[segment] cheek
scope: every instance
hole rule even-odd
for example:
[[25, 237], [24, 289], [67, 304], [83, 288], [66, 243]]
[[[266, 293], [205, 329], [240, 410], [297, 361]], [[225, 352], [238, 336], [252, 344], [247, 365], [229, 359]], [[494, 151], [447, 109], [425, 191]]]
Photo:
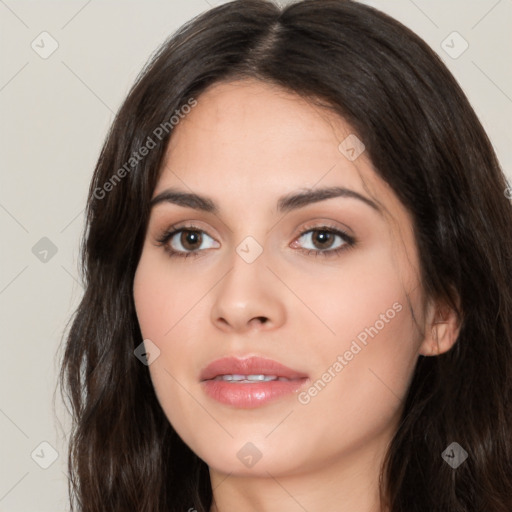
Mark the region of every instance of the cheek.
[[[357, 338], [362, 342], [372, 339], [378, 330], [380, 339], [394, 333], [395, 341], [390, 339], [385, 350], [394, 350], [391, 346], [400, 345], [397, 335], [410, 336], [411, 320], [408, 311], [408, 300], [407, 293], [412, 293], [411, 300], [418, 301], [417, 291], [417, 272], [403, 255], [395, 256], [391, 244], [375, 243], [374, 247], [350, 253], [341, 258], [339, 263], [306, 272], [288, 271], [287, 280], [293, 283], [293, 290], [312, 313], [307, 315], [310, 320], [309, 331], [315, 333], [315, 337], [326, 341], [319, 346], [327, 347], [328, 352], [334, 350], [343, 351], [350, 348], [351, 341]], [[290, 312], [293, 322], [302, 323], [301, 317], [295, 317], [296, 312]], [[384, 344], [373, 343], [375, 350]]]
[[144, 339], [148, 338], [152, 340], [158, 338], [163, 327], [162, 309], [167, 298], [163, 295], [164, 286], [162, 286], [160, 268], [152, 263], [151, 259], [144, 250], [141, 257], [134, 277], [133, 294], [136, 312], [140, 328]]
[[143, 337], [148, 338], [158, 344], [170, 338], [189, 314], [194, 314], [197, 305], [203, 295], [211, 288], [212, 284], [199, 272], [200, 278], [196, 279], [185, 272], [176, 270], [168, 260], [167, 255], [150, 250], [142, 254], [134, 277], [133, 294], [137, 316]]
[[[193, 340], [199, 338], [199, 334], [196, 330], [198, 323], [190, 320], [194, 315], [204, 314], [198, 301], [208, 288], [203, 291], [197, 286], [193, 286], [183, 273], [169, 272], [169, 266], [164, 257], [149, 251], [142, 254], [134, 279], [133, 294], [138, 321], [143, 338], [151, 340], [160, 350], [160, 355], [148, 366], [154, 389], [161, 406], [169, 421], [188, 443], [195, 444], [194, 431], [186, 418], [202, 417], [203, 411], [184, 389], [189, 387], [186, 383], [192, 373], [197, 371], [194, 365], [198, 350], [193, 346]], [[193, 436], [182, 435], [187, 432]]]
[[413, 305], [418, 318], [420, 302], [419, 287], [415, 286], [416, 272], [404, 261], [394, 260], [392, 250], [381, 249], [373, 251], [366, 251], [364, 257], [359, 256], [346, 260], [346, 264], [338, 273], [332, 273], [323, 282], [323, 286], [303, 281], [304, 285], [302, 292], [312, 310], [320, 312], [322, 322], [329, 330], [321, 326], [317, 331], [314, 355], [315, 377], [312, 387], [302, 397], [302, 404], [323, 415], [328, 424], [350, 430], [352, 435], [357, 437], [357, 429], [361, 429], [362, 425], [369, 429], [382, 428], [396, 413], [407, 391], [414, 368], [421, 339], [410, 312], [409, 303]]
[[[393, 435], [398, 425], [404, 400], [413, 372], [416, 359], [414, 347], [415, 333], [406, 307], [400, 308], [397, 301], [394, 311], [395, 315], [387, 324], [370, 325], [361, 331], [366, 337], [339, 337], [337, 345], [324, 347], [321, 354], [322, 362], [318, 367], [319, 371], [312, 378], [311, 386], [299, 395], [295, 417], [307, 434], [287, 432], [288, 437], [295, 435], [300, 438], [303, 450], [320, 462], [335, 454], [339, 455], [372, 446], [376, 453], [382, 448], [379, 441]], [[365, 344], [359, 340], [365, 338]], [[318, 443], [322, 438], [326, 442]]]

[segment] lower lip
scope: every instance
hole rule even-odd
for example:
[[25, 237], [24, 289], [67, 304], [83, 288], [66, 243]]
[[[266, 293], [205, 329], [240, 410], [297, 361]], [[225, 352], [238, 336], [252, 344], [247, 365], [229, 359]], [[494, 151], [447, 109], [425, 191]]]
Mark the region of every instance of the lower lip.
[[275, 381], [247, 383], [240, 382], [236, 383], [219, 380], [208, 380], [202, 382], [207, 395], [221, 403], [244, 409], [256, 408], [282, 397], [296, 392], [303, 386], [307, 379], [302, 379], [287, 381]]

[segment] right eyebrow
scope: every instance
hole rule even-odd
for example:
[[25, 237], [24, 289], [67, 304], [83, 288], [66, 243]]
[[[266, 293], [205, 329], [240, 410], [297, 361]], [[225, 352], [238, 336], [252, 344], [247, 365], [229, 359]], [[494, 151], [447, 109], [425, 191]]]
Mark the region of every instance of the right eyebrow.
[[219, 208], [212, 199], [193, 193], [184, 192], [174, 188], [170, 188], [165, 190], [152, 199], [150, 203], [151, 208], [162, 203], [170, 203], [185, 207], [203, 211], [214, 214], [218, 214]]

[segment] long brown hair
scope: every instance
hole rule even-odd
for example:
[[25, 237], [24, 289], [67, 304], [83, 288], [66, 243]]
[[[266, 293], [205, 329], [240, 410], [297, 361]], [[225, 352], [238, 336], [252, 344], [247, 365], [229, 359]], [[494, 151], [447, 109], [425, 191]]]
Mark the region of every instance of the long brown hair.
[[[512, 206], [506, 195], [507, 183], [484, 130], [458, 84], [434, 52], [421, 39], [397, 21], [370, 7], [347, 0], [306, 0], [281, 8], [264, 0], [237, 0], [209, 10], [186, 24], [165, 43], [141, 72], [114, 120], [98, 160], [88, 195], [86, 230], [82, 242], [82, 278], [86, 289], [67, 334], [59, 383], [74, 419], [69, 449], [71, 509], [86, 512], [141, 512], [208, 511], [213, 501], [207, 466], [179, 439], [159, 405], [146, 367], [133, 355], [142, 338], [135, 314], [132, 287], [149, 217], [149, 205], [172, 130], [168, 119], [208, 87], [219, 81], [249, 77], [276, 84], [302, 96], [315, 99], [344, 118], [363, 141], [379, 176], [389, 184], [412, 216], [420, 258], [422, 283], [427, 296], [443, 299], [457, 310], [463, 323], [454, 349], [438, 357], [420, 357], [407, 395], [401, 423], [391, 443], [383, 470], [382, 498], [392, 512], [510, 512], [512, 508]], [[468, 459], [455, 470], [440, 455], [454, 441], [468, 453]], [[151, 137], [155, 145], [145, 156], [132, 159]]]

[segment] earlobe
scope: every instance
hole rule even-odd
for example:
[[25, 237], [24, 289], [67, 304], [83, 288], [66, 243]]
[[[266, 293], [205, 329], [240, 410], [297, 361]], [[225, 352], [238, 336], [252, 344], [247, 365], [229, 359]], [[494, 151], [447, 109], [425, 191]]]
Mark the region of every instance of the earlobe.
[[430, 356], [436, 356], [447, 352], [453, 347], [457, 340], [460, 330], [460, 321], [458, 313], [451, 307], [444, 305], [441, 307], [437, 305], [432, 319], [428, 321], [425, 331], [425, 336], [419, 350], [419, 355]]

